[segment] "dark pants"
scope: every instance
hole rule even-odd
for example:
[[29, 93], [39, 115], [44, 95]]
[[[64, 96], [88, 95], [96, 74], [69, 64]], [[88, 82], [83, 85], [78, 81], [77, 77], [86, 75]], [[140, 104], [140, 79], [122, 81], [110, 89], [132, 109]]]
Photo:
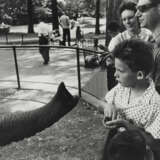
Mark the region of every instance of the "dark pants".
[[65, 46], [66, 39], [67, 37], [68, 42], [68, 46], [70, 46], [71, 37], [70, 34], [70, 29], [63, 29], [63, 43]]
[[[44, 47], [46, 46], [43, 46], [39, 47], [40, 54], [41, 54], [44, 61], [44, 64], [48, 64], [49, 60], [49, 47], [48, 46]], [[43, 36], [43, 35], [39, 37], [39, 45], [48, 45], [49, 44], [49, 40], [48, 36]]]

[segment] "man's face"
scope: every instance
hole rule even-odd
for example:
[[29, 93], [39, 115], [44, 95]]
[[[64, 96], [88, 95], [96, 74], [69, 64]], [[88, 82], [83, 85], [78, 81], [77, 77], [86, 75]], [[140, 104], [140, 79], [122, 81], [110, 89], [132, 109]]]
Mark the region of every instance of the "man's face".
[[139, 19], [140, 25], [141, 27], [145, 27], [151, 30], [153, 30], [156, 25], [158, 20], [157, 21], [158, 12], [157, 5], [153, 4], [150, 0], [139, 0], [137, 6], [137, 11], [136, 15]]

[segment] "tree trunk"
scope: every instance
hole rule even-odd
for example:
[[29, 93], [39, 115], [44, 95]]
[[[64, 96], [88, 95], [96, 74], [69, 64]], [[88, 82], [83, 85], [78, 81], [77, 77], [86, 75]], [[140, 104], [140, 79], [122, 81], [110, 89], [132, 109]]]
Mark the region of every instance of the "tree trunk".
[[105, 45], [107, 46], [108, 42], [108, 38], [109, 34], [108, 36], [108, 31], [109, 17], [109, 8], [110, 0], [106, 0], [106, 34]]
[[33, 7], [32, 0], [27, 0], [27, 4], [28, 16], [28, 33], [34, 33], [34, 29], [33, 18]]
[[59, 27], [58, 14], [57, 1], [58, 0], [52, 0], [52, 18], [53, 18], [52, 22], [52, 26], [53, 30], [57, 30], [59, 33]]
[[96, 0], [96, 23], [95, 30], [95, 34], [100, 34], [100, 27], [99, 22], [100, 24], [100, 0]]

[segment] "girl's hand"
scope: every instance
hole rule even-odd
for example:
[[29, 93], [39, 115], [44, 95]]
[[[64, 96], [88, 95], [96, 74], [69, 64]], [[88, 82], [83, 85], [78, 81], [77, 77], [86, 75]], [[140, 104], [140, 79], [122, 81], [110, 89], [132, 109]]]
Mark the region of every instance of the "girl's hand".
[[112, 104], [107, 104], [104, 108], [104, 114], [103, 125], [106, 127], [112, 129], [110, 128], [114, 128], [114, 126], [109, 126], [105, 124], [109, 121], [111, 121], [117, 118], [117, 111], [114, 105]]
[[115, 105], [113, 104], [106, 104], [106, 106], [104, 108], [104, 117], [107, 119], [113, 120], [116, 119], [117, 115], [117, 111]]

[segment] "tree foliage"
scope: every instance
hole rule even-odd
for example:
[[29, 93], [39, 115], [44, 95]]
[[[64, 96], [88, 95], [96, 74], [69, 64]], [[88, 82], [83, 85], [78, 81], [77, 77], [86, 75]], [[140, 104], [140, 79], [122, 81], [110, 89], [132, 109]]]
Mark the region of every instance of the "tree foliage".
[[[0, 0], [0, 18], [1, 22], [3, 21], [7, 23], [18, 24], [26, 24], [27, 22], [28, 13], [27, 6], [27, 0]], [[32, 0], [33, 4], [33, 7], [34, 9], [43, 6], [44, 0]], [[36, 14], [34, 13], [32, 14], [36, 16]], [[34, 12], [36, 11], [34, 10], [33, 10]], [[34, 16], [33, 18], [35, 18]]]
[[[28, 14], [29, 16], [27, 5], [28, 0], [0, 0], [0, 22], [4, 21], [3, 22], [14, 25], [15, 24], [28, 24]], [[63, 0], [57, 0], [58, 4], [58, 16], [60, 15], [62, 11], [65, 11], [70, 17], [71, 18], [79, 13], [79, 14], [83, 14], [94, 15], [95, 13], [95, 0], [64, 0], [65, 4], [61, 1]], [[53, 9], [52, 1], [54, 0], [32, 0], [33, 18], [34, 23], [37, 23], [38, 18], [42, 16], [42, 15], [46, 15], [51, 22], [52, 20], [52, 12], [53, 14], [52, 7]]]

